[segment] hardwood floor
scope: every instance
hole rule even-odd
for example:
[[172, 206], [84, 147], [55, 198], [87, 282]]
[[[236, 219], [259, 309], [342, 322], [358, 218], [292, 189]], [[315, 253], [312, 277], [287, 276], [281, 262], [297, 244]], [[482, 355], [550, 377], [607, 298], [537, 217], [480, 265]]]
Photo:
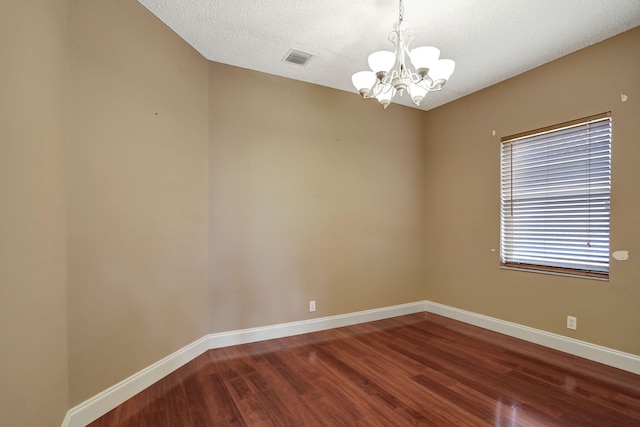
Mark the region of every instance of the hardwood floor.
[[90, 427], [233, 426], [611, 426], [640, 426], [640, 376], [431, 314], [420, 313], [374, 322], [315, 333], [208, 351], [202, 355], [94, 422]]

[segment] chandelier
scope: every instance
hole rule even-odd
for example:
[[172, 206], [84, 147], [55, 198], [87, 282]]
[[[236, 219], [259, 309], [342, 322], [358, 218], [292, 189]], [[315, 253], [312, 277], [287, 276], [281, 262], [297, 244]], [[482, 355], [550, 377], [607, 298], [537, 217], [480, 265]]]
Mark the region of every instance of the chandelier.
[[389, 34], [388, 38], [395, 46], [395, 52], [389, 51], [378, 51], [371, 54], [368, 58], [368, 64], [372, 71], [362, 71], [355, 73], [352, 77], [352, 82], [364, 99], [376, 98], [386, 109], [396, 94], [402, 96], [405, 91], [409, 93], [413, 102], [419, 106], [428, 92], [439, 91], [453, 73], [456, 63], [450, 59], [439, 59], [440, 51], [437, 47], [425, 46], [419, 47], [409, 50], [409, 45], [416, 35], [412, 30], [405, 28], [403, 21], [404, 12], [403, 1], [399, 1], [399, 19]]

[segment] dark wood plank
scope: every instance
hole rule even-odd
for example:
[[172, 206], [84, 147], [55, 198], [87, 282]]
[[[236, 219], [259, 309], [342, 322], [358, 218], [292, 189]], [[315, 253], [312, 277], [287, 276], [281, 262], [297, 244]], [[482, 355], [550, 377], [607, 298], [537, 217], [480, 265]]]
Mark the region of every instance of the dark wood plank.
[[208, 351], [89, 425], [93, 427], [227, 426], [364, 426], [640, 426], [640, 376], [428, 313], [412, 315], [314, 333]]

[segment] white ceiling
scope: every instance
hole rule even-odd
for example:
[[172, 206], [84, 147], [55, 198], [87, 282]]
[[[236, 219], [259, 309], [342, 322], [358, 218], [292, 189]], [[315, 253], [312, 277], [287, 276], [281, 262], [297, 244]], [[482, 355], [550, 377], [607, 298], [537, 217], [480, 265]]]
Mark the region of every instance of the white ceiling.
[[[356, 92], [351, 83], [351, 74], [367, 69], [367, 56], [375, 50], [391, 50], [392, 46], [386, 37], [398, 18], [398, 0], [137, 0], [209, 60], [352, 92]], [[442, 57], [456, 60], [456, 70], [442, 91], [428, 94], [420, 108], [428, 110], [489, 86], [640, 25], [640, 0], [404, 0], [404, 21], [417, 35], [411, 46], [431, 45], [440, 48]], [[305, 67], [282, 61], [291, 48], [313, 53], [314, 57]], [[394, 102], [414, 106], [406, 95]]]

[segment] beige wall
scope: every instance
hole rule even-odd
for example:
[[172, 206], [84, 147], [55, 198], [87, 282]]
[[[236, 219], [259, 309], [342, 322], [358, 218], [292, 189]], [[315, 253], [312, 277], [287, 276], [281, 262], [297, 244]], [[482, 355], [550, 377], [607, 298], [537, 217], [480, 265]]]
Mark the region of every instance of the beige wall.
[[[640, 229], [636, 213], [640, 205], [638, 183], [640, 89], [638, 85], [640, 30], [635, 30], [428, 113], [395, 105], [384, 111], [374, 101], [362, 101], [355, 95], [206, 61], [134, 0], [40, 0], [28, 2], [6, 2], [0, 8], [0, 32], [4, 40], [18, 41], [0, 45], [3, 96], [0, 105], [0, 205], [0, 324], [0, 425], [59, 426], [64, 411], [208, 333], [338, 314], [426, 299], [563, 334], [566, 314], [578, 316], [578, 331], [567, 335], [640, 355], [638, 325]], [[611, 109], [614, 122], [612, 250], [630, 250], [631, 260], [613, 263], [610, 283], [498, 270], [498, 137]], [[317, 313], [308, 313], [308, 300], [317, 300]], [[620, 103], [620, 92], [629, 95], [629, 102]]]
[[0, 185], [0, 425], [39, 427], [59, 425], [68, 406], [66, 266], [65, 257], [65, 214], [63, 152], [64, 144], [64, 85], [66, 61], [66, 1], [35, 0], [26, 2], [5, 1], [0, 4]]
[[[638, 212], [640, 208], [640, 178], [638, 164], [640, 157], [640, 28], [628, 32], [427, 113], [425, 122], [427, 134], [427, 270], [426, 297], [430, 300], [635, 354], [640, 355], [640, 232]], [[499, 142], [500, 137], [611, 110], [613, 120], [611, 230], [611, 250], [629, 250], [630, 261], [611, 261], [610, 282], [604, 282], [503, 270], [499, 268]], [[578, 331], [566, 330], [566, 315], [578, 316]], [[626, 103], [621, 102], [621, 92], [630, 97]]]
[[207, 202], [207, 61], [134, 0], [75, 0], [70, 2], [70, 118], [67, 154], [68, 228], [69, 233], [70, 403], [75, 405], [210, 332], [208, 318], [206, 270]]
[[[209, 68], [210, 216], [209, 256], [211, 296], [211, 332], [265, 325], [350, 312], [415, 301], [423, 299], [425, 242], [424, 147], [423, 112], [396, 105], [385, 111], [377, 102], [362, 100], [356, 95], [259, 73], [211, 63]], [[317, 300], [317, 313], [308, 313], [308, 300]]]
[[67, 152], [69, 252], [70, 400], [74, 405], [206, 334], [309, 318], [308, 300], [317, 300], [317, 317], [421, 300], [424, 283], [424, 135], [421, 112], [398, 106], [385, 112], [373, 102], [365, 103], [351, 94], [217, 64], [210, 64], [134, 1], [103, 2], [82, 0], [70, 3], [71, 40], [70, 135]]

